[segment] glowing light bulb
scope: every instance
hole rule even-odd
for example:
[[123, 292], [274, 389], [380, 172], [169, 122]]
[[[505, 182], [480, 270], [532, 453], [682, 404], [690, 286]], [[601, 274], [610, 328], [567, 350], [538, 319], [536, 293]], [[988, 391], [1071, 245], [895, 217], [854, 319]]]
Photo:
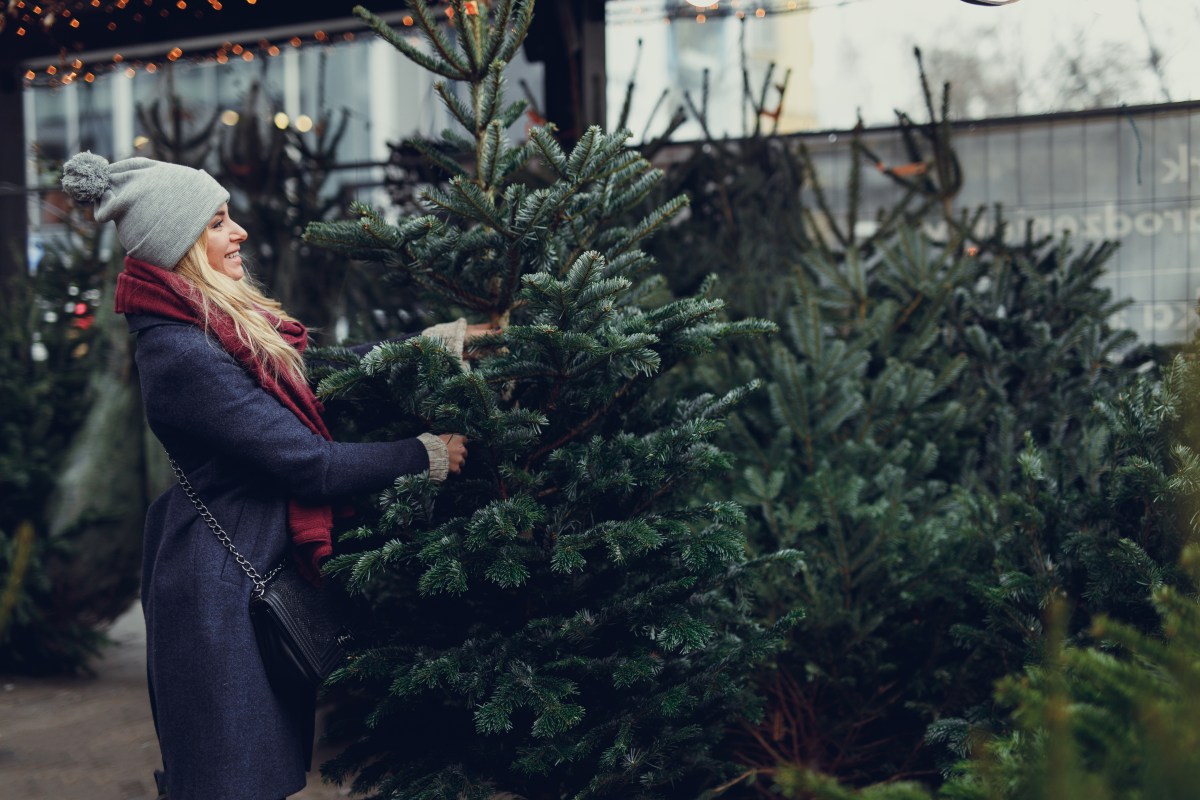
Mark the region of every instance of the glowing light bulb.
[[706, 8], [712, 5], [712, 0], [687, 0], [688, 3], [693, 6], [699, 8]]

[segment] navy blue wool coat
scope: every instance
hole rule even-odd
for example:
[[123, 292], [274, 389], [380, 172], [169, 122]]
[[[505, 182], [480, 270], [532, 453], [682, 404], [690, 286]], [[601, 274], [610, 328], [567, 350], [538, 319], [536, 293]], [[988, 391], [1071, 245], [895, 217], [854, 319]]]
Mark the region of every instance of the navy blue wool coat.
[[[312, 745], [313, 698], [280, 698], [271, 691], [260, 659], [248, 612], [252, 583], [203, 520], [177, 484], [153, 502], [146, 518], [141, 592], [146, 623], [150, 698], [171, 800], [278, 800], [303, 788]], [[285, 507], [288, 496], [318, 502], [385, 488], [398, 476], [428, 469], [427, 450], [417, 438], [383, 443], [334, 443], [314, 434], [199, 328], [150, 315], [128, 315], [130, 330], [137, 333], [136, 359], [148, 425], [183, 469], [198, 494], [244, 556], [263, 574], [283, 556], [289, 544]]]

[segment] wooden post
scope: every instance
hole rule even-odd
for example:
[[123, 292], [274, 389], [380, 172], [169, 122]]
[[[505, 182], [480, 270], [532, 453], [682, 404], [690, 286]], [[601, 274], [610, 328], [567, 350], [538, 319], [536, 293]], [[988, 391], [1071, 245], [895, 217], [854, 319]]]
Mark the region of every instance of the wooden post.
[[559, 128], [561, 138], [566, 144], [575, 141], [590, 124], [606, 125], [605, 33], [603, 0], [538, 0], [534, 13], [534, 20], [525, 43], [525, 53], [530, 60], [543, 62], [545, 66], [545, 117]]
[[12, 278], [27, 269], [27, 238], [28, 228], [26, 194], [26, 166], [27, 144], [24, 140], [24, 110], [21, 78], [16, 63], [0, 62], [0, 287], [6, 286]]

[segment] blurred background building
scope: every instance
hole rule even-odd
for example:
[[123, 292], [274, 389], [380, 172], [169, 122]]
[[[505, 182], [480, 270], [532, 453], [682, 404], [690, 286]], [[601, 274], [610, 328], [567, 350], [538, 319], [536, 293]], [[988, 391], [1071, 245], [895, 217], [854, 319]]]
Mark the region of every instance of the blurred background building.
[[[1200, 53], [1189, 44], [1200, 30], [1200, 11], [1188, 0], [1099, 0], [1070, 4], [1037, 0], [991, 9], [951, 0], [727, 0], [699, 8], [682, 0], [539, 0], [537, 25], [508, 89], [533, 103], [528, 125], [549, 117], [570, 136], [589, 123], [629, 126], [635, 141], [654, 139], [678, 108], [703, 110], [707, 133], [693, 112], [673, 134], [674, 140], [746, 136], [756, 128], [803, 137], [825, 166], [826, 186], [836, 202], [848, 164], [848, 132], [861, 122], [880, 157], [902, 159], [893, 109], [920, 116], [923, 109], [913, 49], [920, 46], [932, 85], [952, 82], [949, 110], [966, 178], [960, 206], [1001, 204], [1040, 233], [1069, 231], [1082, 242], [1122, 241], [1107, 284], [1135, 303], [1120, 320], [1151, 342], [1175, 342], [1190, 335], [1200, 294], [1200, 216], [1190, 182], [1200, 163], [1192, 129], [1200, 87]], [[14, 143], [11, 118], [3, 127], [6, 153], [21, 152], [20, 175], [0, 175], [9, 188], [18, 185], [28, 218], [28, 258], [35, 264], [44, 238], [55, 234], [62, 198], [54, 193], [56, 163], [82, 148], [116, 159], [138, 154], [150, 139], [148, 109], [162, 116], [172, 97], [179, 97], [181, 133], [194, 136], [215, 116], [218, 126], [234, 126], [247, 113], [302, 134], [320, 125], [323, 113], [347, 113], [350, 121], [325, 191], [345, 198], [376, 199], [394, 143], [413, 135], [436, 134], [448, 121], [428, 77], [348, 14], [351, 3], [323, 3], [304, 13], [278, 0], [193, 3], [133, 0], [43, 3], [10, 2], [3, 36], [9, 96], [19, 96], [21, 144]], [[374, 6], [398, 31], [407, 28], [403, 3], [392, 0]], [[766, 119], [751, 110], [746, 93], [783, 98]], [[887, 202], [889, 187], [880, 176], [866, 213]], [[90, 38], [61, 47], [72, 30], [90, 30]], [[51, 38], [53, 45], [27, 46], [34, 37]], [[153, 15], [168, 27], [149, 29]]]

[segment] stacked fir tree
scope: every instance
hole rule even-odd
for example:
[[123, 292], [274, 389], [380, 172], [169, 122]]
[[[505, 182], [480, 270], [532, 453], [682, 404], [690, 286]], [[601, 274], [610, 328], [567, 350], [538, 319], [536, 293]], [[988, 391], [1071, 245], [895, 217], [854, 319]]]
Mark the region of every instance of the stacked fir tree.
[[[1194, 656], [1200, 644], [1200, 553], [1197, 508], [1200, 467], [1197, 399], [1200, 395], [1200, 369], [1194, 346], [1166, 366], [1162, 381], [1143, 376], [1111, 403], [1101, 404], [1096, 415], [1106, 423], [1113, 443], [1108, 473], [1100, 477], [1104, 498], [1076, 515], [1087, 524], [1071, 534], [1071, 547], [1051, 550], [1063, 502], [1050, 486], [1061, 469], [1032, 444], [1019, 456], [1030, 505], [1020, 509], [1021, 527], [1043, 540], [1047, 552], [1077, 557], [1087, 565], [1088, 588], [1077, 595], [1036, 593], [1047, 600], [1046, 613], [1026, 616], [1039, 630], [1048, 622], [1037, 661], [999, 681], [996, 699], [1009, 716], [1006, 726], [991, 735], [976, 735], [972, 755], [954, 766], [940, 790], [894, 781], [857, 790], [802, 766], [783, 769], [778, 779], [783, 796], [837, 800], [928, 800], [933, 797], [965, 800], [1082, 800], [1099, 797], [1177, 798], [1194, 796], [1200, 765], [1196, 744], [1200, 731], [1196, 702], [1200, 671]], [[1070, 617], [1098, 607], [1106, 609], [1078, 633]], [[1116, 531], [1110, 538], [1094, 535], [1103, 514]], [[1013, 569], [1014, 594], [1034, 595]], [[1003, 598], [1014, 609], [1020, 604], [1016, 597]], [[1144, 619], [1144, 608], [1152, 609], [1153, 622]]]
[[[104, 639], [93, 627], [108, 618], [116, 592], [110, 575], [68, 581], [63, 578], [82, 551], [102, 561], [113, 549], [81, 547], [76, 530], [52, 531], [56, 510], [53, 500], [70, 444], [83, 425], [93, 397], [88, 382], [98, 362], [95, 316], [107, 265], [100, 255], [97, 235], [72, 235], [60, 244], [48, 247], [35, 272], [15, 275], [0, 290], [0, 441], [0, 571], [0, 671], [31, 673], [86, 671]], [[127, 603], [133, 592], [126, 591], [122, 599]]]
[[[957, 210], [953, 202], [965, 179], [952, 146], [947, 87], [939, 111], [922, 72], [927, 124], [899, 114], [899, 139], [908, 170], [889, 169], [858, 135], [851, 137], [845, 186], [827, 186], [803, 143], [756, 136], [733, 147], [717, 140], [695, 144], [688, 158], [676, 158], [669, 179], [692, 195], [692, 225], [675, 227], [648, 245], [672, 277], [687, 276], [703, 255], [717, 252], [726, 273], [757, 276], [759, 288], [727, 297], [736, 312], [767, 315], [781, 324], [780, 336], [736, 343], [734, 357], [695, 374], [697, 385], [722, 388], [753, 377], [766, 384], [737, 414], [729, 432], [748, 459], [734, 494], [748, 504], [750, 544], [768, 551], [790, 546], [806, 554], [801, 579], [777, 580], [765, 593], [762, 614], [801, 605], [808, 614], [762, 683], [770, 699], [765, 723], [748, 731], [738, 757], [768, 773], [785, 763], [813, 767], [855, 783], [914, 776], [936, 781], [939, 767], [969, 749], [972, 726], [1003, 723], [992, 702], [992, 682], [1038, 656], [1046, 599], [1062, 591], [1081, 601], [1070, 622], [1074, 636], [1100, 611], [1150, 630], [1158, 621], [1143, 588], [1175, 564], [1179, 541], [1158, 533], [1156, 515], [1145, 515], [1131, 481], [1113, 479], [1113, 466], [1132, 452], [1157, 447], [1092, 408], [1125, 401], [1146, 353], [1110, 321], [1121, 305], [1098, 283], [1114, 248], [1020, 236], [996, 209], [993, 226], [980, 225], [987, 210]], [[898, 185], [892, 206], [866, 209], [863, 172], [878, 169]], [[943, 220], [947, 238], [935, 242], [921, 230], [930, 216]], [[1138, 526], [1154, 530], [1135, 551], [1122, 536]], [[1111, 490], [1123, 492], [1123, 503], [1109, 503]]]
[[[382, 345], [361, 359], [342, 352], [343, 369], [323, 377], [319, 393], [367, 439], [413, 435], [424, 430], [464, 432], [472, 441], [466, 473], [439, 486], [422, 477], [403, 478], [381, 497], [368, 523], [346, 534], [330, 570], [363, 602], [365, 629], [351, 664], [340, 672], [342, 733], [355, 740], [326, 772], [380, 798], [481, 798], [508, 791], [527, 798], [692, 796], [726, 777], [730, 769], [715, 749], [728, 722], [751, 708], [744, 677], [779, 638], [751, 621], [743, 590], [756, 566], [743, 558], [742, 511], [733, 502], [696, 500], [697, 489], [733, 463], [711, 440], [747, 387], [722, 395], [653, 400], [657, 377], [730, 336], [763, 332], [766, 322], [723, 323], [709, 283], [697, 296], [671, 300], [639, 244], [686, 207], [677, 197], [630, 225], [619, 222], [659, 181], [661, 174], [625, 145], [626, 135], [591, 129], [566, 153], [548, 128], [535, 128], [518, 144], [509, 137], [524, 104], [504, 102], [504, 71], [532, 20], [532, 2], [452, 2], [453, 32], [442, 30], [426, 2], [415, 0], [412, 13], [428, 47], [422, 50], [365, 10], [355, 9], [385, 39], [414, 61], [450, 80], [435, 89], [462, 129], [420, 148], [449, 174], [448, 184], [423, 195], [430, 213], [392, 223], [365, 205], [354, 206], [357, 221], [310, 225], [307, 240], [385, 265], [446, 310], [492, 321], [502, 332], [477, 343], [486, 353], [467, 370], [435, 341], [422, 337]], [[522, 169], [545, 173], [540, 189], [518, 179]]]

